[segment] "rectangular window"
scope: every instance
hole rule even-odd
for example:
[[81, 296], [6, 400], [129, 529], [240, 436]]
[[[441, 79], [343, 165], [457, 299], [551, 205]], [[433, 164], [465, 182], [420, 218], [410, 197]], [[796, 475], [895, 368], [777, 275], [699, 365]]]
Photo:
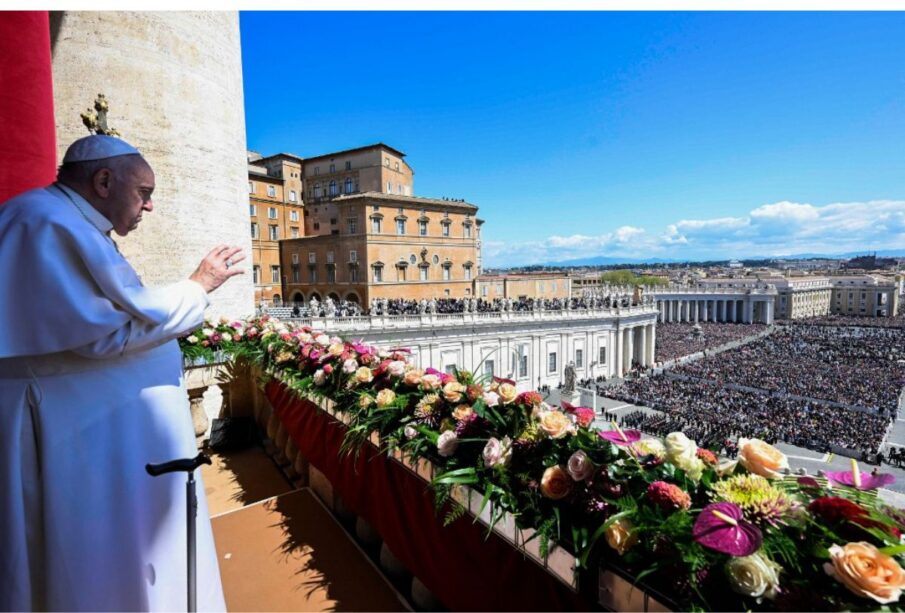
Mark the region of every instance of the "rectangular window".
[[392, 186], [391, 182], [387, 182], [386, 185], [386, 193], [392, 193]]
[[308, 264], [312, 264], [316, 263], [316, 252], [309, 252], [308, 255]]
[[299, 238], [300, 234], [299, 233], [299, 227], [292, 227], [290, 228], [291, 234], [291, 238], [296, 239], [294, 238]]
[[471, 280], [472, 276], [472, 270], [470, 266], [466, 267], [465, 268], [465, 280]]
[[484, 374], [489, 377], [493, 377], [494, 375], [495, 364], [494, 360], [486, 359], [484, 362]]
[[357, 251], [355, 250], [350, 250], [349, 253], [349, 261], [350, 263], [357, 262]]
[[397, 220], [397, 234], [400, 235], [405, 235], [405, 220]]
[[299, 267], [297, 266], [293, 266], [292, 269], [292, 280], [295, 284], [300, 282], [300, 274]]
[[548, 373], [555, 373], [557, 370], [557, 356], [556, 352], [552, 352], [548, 354]]
[[447, 281], [451, 279], [450, 267], [444, 267], [443, 270], [443, 280]]
[[519, 372], [518, 376], [521, 378], [526, 378], [528, 375], [528, 355], [519, 355]]
[[373, 270], [373, 281], [376, 283], [382, 282], [382, 267], [375, 267], [371, 270]]
[[442, 236], [447, 237], [451, 236], [450, 235], [450, 224], [447, 223], [442, 225]]
[[356, 234], [357, 232], [357, 218], [348, 218], [348, 233], [351, 234]]
[[346, 161], [345, 164], [345, 170], [351, 170], [352, 166], [351, 165], [351, 161]]
[[358, 282], [358, 267], [356, 266], [350, 266], [349, 269], [349, 278], [351, 282]]
[[334, 263], [334, 252], [332, 251], [328, 251], [326, 257], [326, 261], [329, 265], [330, 264]]
[[260, 279], [260, 266], [256, 265], [254, 266], [253, 267], [253, 282], [254, 284], [258, 284]]
[[310, 282], [313, 283], [317, 283], [317, 270], [316, 266], [312, 265], [313, 266], [309, 266]]
[[428, 268], [424, 266], [423, 266], [418, 270], [420, 271], [419, 275], [419, 279], [422, 281], [427, 281], [428, 279]]
[[427, 221], [419, 221], [419, 232], [420, 236], [427, 236]]
[[297, 202], [297, 194], [295, 190], [290, 190], [290, 199], [289, 197], [290, 202]]
[[276, 208], [274, 207], [269, 207], [268, 210], [268, 218], [271, 219], [277, 219], [278, 217], [278, 213]]
[[250, 206], [249, 204], [249, 212], [250, 216], [256, 216], [256, 205], [251, 204]]
[[292, 253], [291, 256], [291, 261], [293, 265], [297, 265], [299, 262], [299, 254], [297, 253]]
[[270, 240], [275, 241], [279, 239], [279, 225], [269, 225], [269, 236]]
[[327, 282], [332, 284], [336, 282], [336, 272], [335, 266], [327, 266]]
[[406, 268], [404, 267], [397, 267], [397, 281], [406, 281]]
[[470, 224], [466, 224], [464, 227], [464, 237], [467, 238], [471, 238], [471, 235], [472, 229]]
[[275, 186], [271, 185], [269, 185], [267, 189], [267, 195], [270, 197], [275, 197], [276, 193]]
[[248, 183], [248, 188], [249, 194], [251, 194], [255, 193], [254, 183], [250, 181]]
[[575, 364], [576, 368], [583, 368], [583, 349], [576, 349], [575, 358]]
[[271, 267], [271, 281], [274, 283], [280, 283], [280, 275], [279, 266], [273, 265]]
[[606, 364], [606, 347], [600, 347], [599, 350], [599, 356], [598, 363], [601, 365]]
[[298, 211], [290, 211], [290, 221], [296, 222], [299, 220], [299, 216]]
[[251, 222], [251, 237], [256, 240], [259, 236], [258, 224], [254, 222]]
[[330, 164], [330, 168], [329, 172], [331, 173], [335, 173], [335, 164]]
[[377, 234], [381, 233], [381, 221], [383, 221], [379, 218], [372, 218], [372, 233]]

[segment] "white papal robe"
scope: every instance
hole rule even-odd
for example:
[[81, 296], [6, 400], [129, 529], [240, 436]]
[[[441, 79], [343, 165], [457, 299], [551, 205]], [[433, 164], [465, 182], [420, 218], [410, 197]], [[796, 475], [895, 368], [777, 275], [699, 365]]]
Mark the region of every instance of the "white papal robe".
[[[57, 185], [24, 193], [0, 206], [0, 610], [186, 610], [186, 474], [174, 473], [154, 478], [145, 473], [145, 465], [197, 454], [176, 336], [201, 324], [208, 299], [200, 285], [187, 280], [159, 288], [145, 288], [109, 236], [110, 222], [70, 189]], [[199, 610], [226, 610], [203, 486], [198, 474], [197, 561]]]

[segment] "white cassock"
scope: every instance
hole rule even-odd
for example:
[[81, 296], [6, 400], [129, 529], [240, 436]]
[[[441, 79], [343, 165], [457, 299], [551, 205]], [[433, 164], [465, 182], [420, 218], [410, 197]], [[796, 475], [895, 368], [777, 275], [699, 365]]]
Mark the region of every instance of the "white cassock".
[[[176, 337], [200, 324], [209, 299], [199, 284], [186, 280], [161, 288], [145, 288], [108, 235], [112, 224], [72, 190], [56, 185], [23, 193], [0, 207], [0, 610], [186, 610], [186, 475], [178, 472], [152, 478], [145, 471], [145, 464], [192, 457], [197, 453]], [[198, 474], [197, 559], [198, 610], [226, 610], [202, 480]]]

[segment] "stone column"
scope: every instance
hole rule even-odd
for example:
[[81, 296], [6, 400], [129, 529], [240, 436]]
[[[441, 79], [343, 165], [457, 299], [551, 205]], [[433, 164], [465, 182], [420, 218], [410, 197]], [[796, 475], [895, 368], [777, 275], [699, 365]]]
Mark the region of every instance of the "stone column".
[[613, 342], [610, 349], [614, 367], [613, 376], [621, 377], [623, 373], [622, 370], [622, 363], [624, 343], [624, 332], [620, 327], [612, 334]]
[[643, 366], [647, 366], [647, 326], [639, 326], [639, 337], [638, 360]]
[[649, 365], [652, 366], [656, 363], [655, 355], [656, 345], [656, 325], [649, 325], [650, 330], [648, 336], [648, 349], [647, 356], [648, 354]]
[[241, 246], [248, 259], [241, 265], [250, 272], [232, 279], [212, 295], [210, 312], [240, 317], [253, 312], [252, 253], [248, 210], [246, 140], [239, 19], [237, 11], [121, 11], [70, 11], [50, 13], [57, 30], [52, 56], [54, 106], [59, 159], [72, 141], [87, 134], [79, 114], [92, 105], [98, 93], [104, 93], [109, 103], [109, 125], [143, 153], [157, 175], [154, 200], [160, 210], [146, 216], [139, 230], [117, 240], [118, 246], [147, 286], [166, 285], [188, 277], [204, 256], [218, 243]]
[[634, 328], [628, 328], [626, 331], [627, 342], [626, 343], [626, 358], [623, 365], [625, 372], [627, 372], [631, 369], [634, 352]]
[[774, 303], [771, 301], [767, 301], [765, 304], [766, 308], [765, 313], [765, 319], [764, 323], [770, 326], [773, 322], [773, 313]]

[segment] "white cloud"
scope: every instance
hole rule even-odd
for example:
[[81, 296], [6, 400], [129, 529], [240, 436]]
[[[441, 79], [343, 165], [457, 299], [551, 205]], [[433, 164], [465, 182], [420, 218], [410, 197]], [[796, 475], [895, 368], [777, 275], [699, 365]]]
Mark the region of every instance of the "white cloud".
[[663, 231], [654, 231], [634, 226], [624, 226], [596, 235], [576, 234], [569, 236], [551, 236], [544, 240], [513, 243], [485, 242], [485, 260], [489, 266], [514, 266], [600, 256], [635, 258], [659, 257], [679, 259], [725, 259], [731, 257], [784, 255], [803, 252], [830, 253], [874, 249], [905, 249], [905, 200], [880, 200], [864, 202], [835, 203], [822, 206], [784, 201], [759, 206], [743, 216], [702, 219], [683, 219], [666, 225]]

